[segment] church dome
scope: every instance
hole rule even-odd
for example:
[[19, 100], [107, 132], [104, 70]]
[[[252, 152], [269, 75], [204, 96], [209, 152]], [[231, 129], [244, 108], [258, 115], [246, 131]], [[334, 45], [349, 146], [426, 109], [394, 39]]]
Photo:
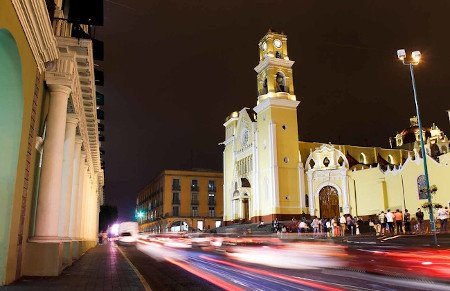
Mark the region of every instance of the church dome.
[[[402, 135], [403, 144], [412, 143], [417, 142], [415, 141], [420, 140], [415, 137], [419, 135], [419, 127], [417, 126], [411, 126], [411, 127], [404, 129], [400, 132], [401, 137]], [[425, 140], [426, 140], [431, 136], [430, 129], [431, 128], [428, 128], [422, 127], [422, 130], [425, 131]]]

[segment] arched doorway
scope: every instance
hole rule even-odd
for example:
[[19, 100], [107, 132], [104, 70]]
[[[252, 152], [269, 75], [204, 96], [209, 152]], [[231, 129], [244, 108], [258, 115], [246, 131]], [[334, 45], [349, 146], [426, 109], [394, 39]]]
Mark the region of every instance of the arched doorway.
[[340, 216], [339, 207], [339, 198], [337, 190], [332, 186], [325, 186], [320, 190], [319, 195], [320, 218], [327, 218], [338, 217]]
[[0, 286], [5, 282], [5, 271], [8, 253], [8, 247], [10, 239], [11, 212], [15, 187], [20, 145], [22, 130], [23, 104], [22, 83], [21, 60], [16, 43], [12, 35], [6, 29], [0, 29], [0, 131], [2, 135], [0, 139], [0, 160], [1, 164], [0, 171], [0, 204], [3, 208], [0, 212]]
[[242, 201], [243, 213], [243, 217], [244, 221], [248, 221], [249, 219], [249, 202], [248, 198], [244, 198]]

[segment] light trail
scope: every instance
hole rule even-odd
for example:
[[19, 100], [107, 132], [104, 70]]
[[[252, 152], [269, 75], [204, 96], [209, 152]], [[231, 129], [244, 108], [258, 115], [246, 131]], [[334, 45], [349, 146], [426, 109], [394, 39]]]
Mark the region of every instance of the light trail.
[[344, 289], [337, 288], [318, 283], [311, 281], [284, 275], [282, 274], [269, 272], [269, 271], [252, 268], [243, 266], [229, 262], [215, 259], [202, 255], [201, 254], [200, 258], [218, 263], [230, 266], [236, 268], [250, 272], [257, 273], [261, 275], [268, 276], [288, 281], [298, 284], [318, 289], [326, 291], [343, 291]]

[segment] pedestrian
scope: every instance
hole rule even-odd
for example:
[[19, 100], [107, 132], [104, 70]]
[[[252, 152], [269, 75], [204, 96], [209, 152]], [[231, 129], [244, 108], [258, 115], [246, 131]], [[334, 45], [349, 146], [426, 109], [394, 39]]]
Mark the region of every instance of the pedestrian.
[[438, 211], [438, 219], [439, 217], [441, 227], [440, 228], [440, 232], [446, 232], [448, 216], [449, 215], [448, 211], [448, 207], [445, 207], [445, 209], [441, 206]]
[[418, 208], [416, 214], [415, 213], [417, 220], [417, 226], [418, 224], [417, 228], [417, 232], [423, 233], [421, 232], [423, 232], [423, 227], [424, 215], [420, 208]]
[[304, 220], [304, 218], [299, 224], [299, 233], [304, 233], [307, 227], [307, 225]]
[[394, 233], [394, 214], [389, 210], [391, 209], [387, 209], [386, 214], [386, 219], [387, 223], [386, 230], [390, 233]]
[[396, 209], [396, 212], [394, 214], [396, 230], [396, 234], [398, 235], [402, 233], [403, 233], [402, 225], [403, 223], [403, 216], [402, 212], [398, 209]]
[[103, 244], [107, 244], [108, 242], [108, 235], [106, 231], [103, 231], [102, 234], [102, 242]]
[[318, 218], [316, 217], [315, 217], [312, 222], [311, 225], [312, 226], [314, 235], [317, 235], [315, 234], [319, 233], [319, 226], [320, 222]]
[[346, 217], [343, 215], [342, 215], [339, 220], [341, 228], [341, 236], [345, 236], [346, 222]]
[[352, 236], [354, 233], [354, 223], [353, 218], [349, 213], [346, 218], [346, 223], [347, 229], [350, 233]]
[[381, 228], [379, 234], [382, 235], [386, 234], [385, 233], [386, 225], [387, 225], [386, 221], [386, 217], [384, 211], [381, 211], [379, 215], [378, 216], [379, 222], [380, 220]]
[[325, 225], [326, 229], [327, 237], [331, 237], [332, 235], [332, 220], [328, 220], [327, 218]]
[[278, 232], [279, 224], [279, 223], [277, 218], [274, 218], [276, 219], [272, 221], [272, 231], [274, 232]]
[[332, 236], [335, 237], [333, 236], [338, 236], [338, 232], [339, 226], [338, 228], [337, 218], [335, 217], [333, 217], [331, 221], [332, 231]]
[[410, 228], [411, 220], [411, 216], [407, 209], [405, 209], [405, 212], [403, 217], [404, 219], [404, 225], [405, 231], [408, 235], [411, 231], [411, 226]]

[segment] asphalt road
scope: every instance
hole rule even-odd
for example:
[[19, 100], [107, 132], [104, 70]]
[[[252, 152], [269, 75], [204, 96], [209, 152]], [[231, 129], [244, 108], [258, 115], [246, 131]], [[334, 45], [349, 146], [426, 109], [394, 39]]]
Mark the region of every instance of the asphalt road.
[[219, 254], [190, 249], [180, 249], [160, 246], [150, 248], [144, 244], [137, 247], [121, 247], [126, 255], [143, 276], [153, 290], [291, 290], [328, 290], [332, 291], [343, 290], [450, 290], [450, 285], [434, 282], [429, 280], [407, 279], [396, 277], [383, 276], [337, 268], [293, 269], [286, 269], [263, 266], [229, 260]]

